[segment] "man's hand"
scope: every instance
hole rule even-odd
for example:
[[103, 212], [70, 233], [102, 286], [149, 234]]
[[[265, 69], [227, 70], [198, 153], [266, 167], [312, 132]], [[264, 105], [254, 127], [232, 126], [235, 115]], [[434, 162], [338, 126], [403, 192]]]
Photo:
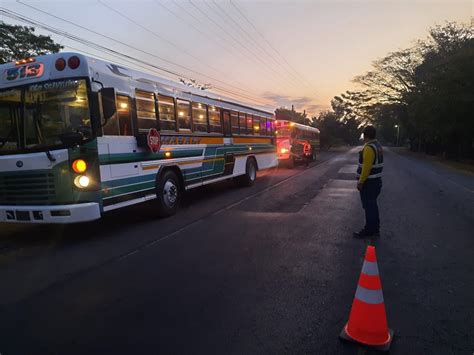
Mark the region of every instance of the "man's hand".
[[363, 183], [359, 182], [357, 184], [357, 188], [360, 192], [363, 186]]

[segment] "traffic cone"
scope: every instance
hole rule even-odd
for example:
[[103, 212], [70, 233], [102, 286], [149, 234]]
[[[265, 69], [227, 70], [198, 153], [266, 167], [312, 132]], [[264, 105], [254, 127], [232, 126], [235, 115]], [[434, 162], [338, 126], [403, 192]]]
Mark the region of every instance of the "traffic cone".
[[344, 327], [340, 335], [342, 339], [373, 347], [379, 350], [388, 351], [395, 332], [388, 328], [385, 308], [381, 283], [379, 274], [374, 246], [368, 246], [366, 252], [364, 261], [355, 296], [352, 306], [348, 322]]

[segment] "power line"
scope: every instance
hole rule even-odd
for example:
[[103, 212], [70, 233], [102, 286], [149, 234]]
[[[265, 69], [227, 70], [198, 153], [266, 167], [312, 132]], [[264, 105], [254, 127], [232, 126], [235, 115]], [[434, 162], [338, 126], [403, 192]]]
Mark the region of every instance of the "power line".
[[222, 46], [222, 44], [215, 40], [210, 36], [206, 33], [204, 32], [193, 24], [188, 21], [166, 6], [162, 3], [158, 1], [155, 0], [154, 3], [159, 6], [163, 8], [180, 20], [184, 23], [191, 27], [196, 31], [213, 42], [218, 45], [223, 49], [228, 51], [227, 47]]
[[293, 68], [285, 58], [263, 35], [250, 20], [243, 12], [234, 2], [233, 0], [229, 0], [231, 5], [232, 5], [246, 22], [250, 24], [250, 25], [255, 31], [265, 42], [284, 62], [300, 79], [307, 83], [307, 85], [312, 89], [312, 85]]
[[[229, 53], [234, 56], [238, 56], [242, 58], [250, 64], [254, 64], [249, 57], [242, 54], [242, 51], [234, 49], [236, 48], [231, 46], [230, 45], [230, 49], [229, 49], [211, 38], [214, 42], [218, 44], [225, 50]], [[175, 5], [183, 12], [200, 24], [208, 25], [208, 23], [195, 16], [192, 12], [189, 11], [178, 2], [174, 0], [172, 0]], [[155, 0], [154, 2], [159, 5], [165, 8], [186, 23], [190, 25], [201, 33], [205, 34], [209, 39], [209, 36], [201, 31], [197, 27], [180, 17], [162, 4]], [[220, 33], [215, 31], [211, 28], [207, 28], [209, 32], [214, 35], [224, 43], [227, 44], [229, 41], [223, 37], [222, 37]], [[272, 77], [271, 80], [275, 80]], [[199, 11], [201, 9], [196, 9]], [[212, 19], [209, 20], [212, 22]]]
[[[233, 55], [237, 55], [250, 63], [252, 63], [248, 56], [242, 55], [242, 51], [235, 51], [235, 47], [230, 47], [231, 51], [212, 38], [197, 27], [185, 19], [184, 19], [173, 11], [164, 5], [164, 4], [154, 0], [154, 3], [162, 7], [169, 12], [179, 19], [183, 22], [192, 27], [197, 31], [205, 36], [225, 50], [229, 53]], [[173, 2], [179, 9], [197, 22], [206, 26], [207, 22], [204, 22], [193, 14], [194, 13], [190, 12], [178, 2], [174, 0], [172, 0]], [[223, 42], [228, 43], [228, 41], [220, 35], [220, 33], [214, 31], [208, 28], [209, 31]], [[271, 56], [274, 61], [275, 59], [267, 51], [265, 55]], [[278, 62], [275, 63], [279, 64]]]
[[[179, 4], [179, 2], [172, 0], [172, 1], [178, 8], [196, 21], [201, 24], [207, 24], [205, 23], [197, 17], [195, 16], [184, 7]], [[218, 33], [211, 30], [210, 31], [210, 32], [220, 39], [223, 43], [227, 43], [227, 40], [224, 38]], [[159, 2], [155, 0], [155, 3], [159, 3]], [[163, 6], [165, 5], [161, 4], [159, 5]], [[238, 50], [236, 53], [239, 54]], [[233, 49], [233, 47], [229, 47], [232, 49]]]
[[140, 28], [146, 31], [156, 37], [167, 43], [171, 46], [186, 54], [198, 62], [217, 72], [222, 75], [226, 75], [218, 69], [213, 67], [208, 64], [204, 62], [199, 58], [190, 53], [186, 50], [176, 45], [176, 44], [155, 32], [144, 26], [118, 10], [110, 6], [103, 1], [97, 0], [99, 4], [110, 10], [134, 24]]
[[[194, 4], [192, 0], [188, 0], [191, 5], [216, 26], [225, 33], [235, 42], [241, 46], [242, 48], [250, 53], [252, 57], [256, 59], [256, 61], [263, 65], [263, 68], [265, 68], [268, 70], [272, 71], [276, 76], [276, 80], [277, 82], [280, 78], [278, 76], [279, 74], [272, 68], [267, 66], [267, 64], [263, 62], [260, 58], [256, 56], [252, 50], [247, 47], [247, 46], [237, 39], [222, 26], [218, 23], [216, 21]], [[204, 4], [208, 4], [205, 1]]]
[[[20, 0], [17, 0], [17, 2], [23, 5], [33, 9], [37, 11], [62, 21], [84, 30], [105, 38], [114, 42], [130, 48], [137, 51], [158, 59], [162, 61], [190, 72], [195, 74], [212, 80], [220, 83], [224, 85], [245, 93], [248, 94], [249, 90], [244, 90], [237, 86], [227, 83], [226, 82], [208, 75], [199, 72], [195, 70], [171, 61], [154, 54], [141, 49], [106, 35], [100, 33], [80, 25], [71, 21], [58, 16], [47, 12], [33, 6], [25, 3]], [[168, 72], [172, 72], [164, 68], [156, 67], [159, 69]], [[184, 76], [181, 74], [171, 73], [178, 76]]]
[[290, 76], [289, 79], [294, 81], [296, 84], [300, 84], [300, 79], [294, 76], [294, 74], [289, 71], [279, 62], [262, 46], [246, 31], [244, 27], [239, 24], [233, 17], [232, 15], [227, 13], [222, 6], [218, 5], [220, 4], [214, 0], [212, 2], [219, 10], [222, 14], [232, 22], [239, 31], [245, 35], [256, 48], [261, 50], [265, 54], [264, 58], [268, 58], [272, 59], [274, 63], [275, 63], [284, 70], [286, 74]]
[[[100, 51], [117, 56], [123, 57], [134, 62], [137, 62], [153, 68], [156, 70], [165, 72], [176, 77], [190, 79], [180, 73], [164, 68], [158, 66], [135, 57], [119, 52], [115, 50], [79, 37], [32, 19], [26, 17], [16, 13], [13, 11], [0, 7], [0, 11], [6, 16], [19, 21], [35, 26], [64, 37]], [[256, 102], [260, 105], [266, 106], [270, 103], [261, 101], [261, 98], [256, 99], [250, 95], [240, 94], [235, 92], [218, 86], [213, 86], [218, 90], [223, 92], [232, 94], [232, 95]]]
[[[130, 17], [126, 15], [120, 11], [110, 6], [101, 0], [97, 0], [99, 4], [100, 4], [109, 10], [115, 13], [129, 21], [140, 28], [150, 33], [156, 37], [164, 41], [173, 47], [186, 54], [198, 62], [213, 70], [223, 76], [228, 74], [226, 73], [206, 63], [206, 62], [190, 53], [184, 49], [178, 46], [171, 41], [160, 35], [154, 31], [142, 25]], [[241, 85], [246, 85], [236, 80], [233, 81]]]

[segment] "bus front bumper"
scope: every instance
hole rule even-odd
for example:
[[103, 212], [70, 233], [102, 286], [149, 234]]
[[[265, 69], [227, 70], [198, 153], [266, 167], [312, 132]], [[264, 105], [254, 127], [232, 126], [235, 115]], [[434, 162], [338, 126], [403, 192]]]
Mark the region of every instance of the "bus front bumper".
[[0, 222], [15, 223], [73, 223], [90, 221], [98, 219], [101, 217], [100, 207], [98, 203], [82, 203], [78, 204], [45, 206], [11, 206], [0, 205]]

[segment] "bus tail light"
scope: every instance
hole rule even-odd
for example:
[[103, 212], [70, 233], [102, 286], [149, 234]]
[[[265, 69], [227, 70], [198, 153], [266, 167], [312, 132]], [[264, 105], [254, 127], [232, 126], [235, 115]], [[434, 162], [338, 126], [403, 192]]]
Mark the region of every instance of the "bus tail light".
[[74, 183], [76, 187], [83, 189], [88, 187], [90, 184], [90, 178], [85, 175], [79, 175], [74, 179]]
[[55, 65], [56, 70], [60, 71], [64, 70], [66, 66], [66, 62], [64, 58], [60, 58], [56, 60]]
[[288, 152], [290, 151], [286, 148], [281, 148], [281, 152], [280, 150], [281, 154], [289, 153]]
[[73, 56], [68, 59], [68, 66], [73, 70], [78, 68], [80, 64], [80, 60], [79, 57], [75, 56]]
[[80, 174], [85, 172], [87, 169], [87, 163], [82, 159], [77, 159], [72, 163], [72, 167], [73, 171]]

